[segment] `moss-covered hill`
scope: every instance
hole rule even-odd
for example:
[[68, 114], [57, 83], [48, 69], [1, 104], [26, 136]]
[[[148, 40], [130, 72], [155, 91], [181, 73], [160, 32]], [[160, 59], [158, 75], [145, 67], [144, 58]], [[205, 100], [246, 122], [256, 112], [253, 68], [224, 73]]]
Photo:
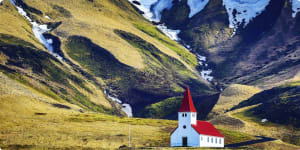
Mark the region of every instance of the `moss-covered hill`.
[[217, 93], [216, 89], [200, 77], [196, 68], [198, 64], [196, 57], [176, 42], [172, 41], [138, 13], [128, 1], [107, 0], [103, 1], [97, 0], [92, 1], [80, 0], [51, 1], [43, 0], [37, 3], [33, 0], [17, 0], [16, 4], [24, 9], [30, 18], [40, 24], [46, 24], [52, 29], [43, 36], [47, 38], [52, 38], [54, 43], [54, 52], [62, 56], [63, 60], [56, 59], [36, 38], [29, 23], [8, 0], [4, 0], [0, 7], [1, 14], [0, 18], [7, 21], [0, 23], [0, 41], [1, 71], [11, 78], [42, 93], [52, 97], [62, 102], [75, 104], [86, 110], [102, 112], [121, 115], [120, 106], [106, 97], [104, 91], [131, 105], [135, 116], [147, 106], [171, 97], [181, 96], [184, 85], [190, 85], [194, 96], [212, 95]]
[[257, 106], [248, 110], [248, 113], [258, 117], [259, 118], [263, 119], [265, 118], [272, 122], [282, 124], [289, 125], [293, 125], [297, 127], [300, 127], [300, 119], [299, 121], [300, 116], [299, 111], [300, 113], [300, 86], [299, 82], [294, 82], [289, 84], [278, 87], [273, 88], [269, 90], [266, 90], [255, 95], [247, 100], [242, 102], [233, 108], [234, 109], [250, 106], [257, 105]]

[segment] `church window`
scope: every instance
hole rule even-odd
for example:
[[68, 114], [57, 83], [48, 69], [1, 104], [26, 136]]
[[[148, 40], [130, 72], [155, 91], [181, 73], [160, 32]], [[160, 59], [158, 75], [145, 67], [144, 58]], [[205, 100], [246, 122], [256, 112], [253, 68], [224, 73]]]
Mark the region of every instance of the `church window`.
[[201, 135], [201, 141], [203, 141], [203, 137]]
[[183, 125], [183, 128], [186, 129], [186, 125]]
[[207, 137], [207, 141], [209, 144], [209, 137]]
[[221, 144], [221, 139], [219, 139], [219, 144]]
[[184, 113], [183, 112], [182, 117], [184, 117]]
[[185, 117], [187, 117], [187, 113], [185, 113]]
[[194, 114], [193, 112], [192, 117], [195, 117], [195, 113]]
[[217, 138], [215, 138], [215, 143], [217, 143]]
[[213, 138], [211, 138], [211, 143], [213, 143]]

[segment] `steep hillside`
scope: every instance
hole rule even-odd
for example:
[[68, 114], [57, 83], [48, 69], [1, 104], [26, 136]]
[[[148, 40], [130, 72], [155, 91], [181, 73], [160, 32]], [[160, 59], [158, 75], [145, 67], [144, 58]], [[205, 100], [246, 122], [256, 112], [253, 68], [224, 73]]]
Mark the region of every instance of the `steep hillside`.
[[[1, 15], [0, 14], [1, 20], [7, 20], [1, 23], [0, 46], [0, 59], [1, 73], [4, 73], [8, 77], [14, 80], [32, 88], [38, 92], [54, 99], [60, 102], [75, 104], [86, 110], [93, 111], [110, 113], [111, 114], [120, 114], [114, 104], [106, 99], [101, 89], [100, 83], [94, 78], [88, 80], [89, 75], [87, 72], [84, 77], [83, 73], [78, 73], [83, 70], [73, 68], [64, 62], [47, 52], [45, 49], [34, 36], [31, 30], [31, 27], [21, 15], [19, 15], [14, 6], [7, 1], [4, 1], [0, 7]], [[15, 88], [10, 84], [1, 84], [1, 86], [9, 86]]]
[[210, 113], [210, 118], [214, 117], [217, 115], [221, 115], [225, 113], [231, 109], [232, 107], [237, 105], [241, 102], [251, 97], [255, 94], [261, 92], [261, 89], [260, 89], [256, 87], [243, 85], [235, 84], [234, 84], [229, 86], [221, 92], [220, 96], [217, 103], [214, 106]]
[[[105, 112], [121, 115], [119, 103], [131, 111], [136, 115], [147, 106], [168, 98], [180, 96], [185, 85], [189, 85], [194, 95], [201, 96], [215, 95], [217, 91], [211, 84], [201, 78], [200, 74], [196, 69], [198, 63], [195, 56], [176, 42], [171, 40], [140, 15], [128, 1], [71, 1], [41, 1], [37, 3], [32, 0], [5, 0], [0, 7], [2, 19], [8, 22], [1, 22], [1, 70], [11, 78], [22, 80], [23, 84], [39, 90], [39, 86], [43, 86], [50, 94], [44, 91], [42, 92], [68, 102], [77, 104], [89, 110]], [[99, 103], [99, 98], [103, 104]]]
[[192, 0], [171, 0], [165, 3], [161, 0], [152, 3], [152, 10], [154, 14], [161, 14], [152, 16], [150, 19], [161, 23], [174, 30], [180, 30], [178, 35], [181, 43], [194, 52], [207, 57], [208, 65], [204, 65], [198, 68], [201, 70], [206, 69], [212, 69], [211, 74], [218, 83], [225, 86], [235, 83], [251, 85], [257, 85], [263, 87], [272, 87], [274, 82], [278, 82], [292, 78], [299, 70], [299, 19], [299, 1], [281, 0], [240, 1], [234, 0], [224, 0], [220, 1], [216, 0], [202, 1], [196, 4], [192, 4]]
[[299, 122], [299, 111], [300, 113], [299, 106], [300, 106], [299, 99], [300, 92], [299, 89], [300, 81], [296, 82], [285, 85], [278, 87], [273, 88], [269, 90], [266, 90], [260, 93], [256, 94], [252, 97], [247, 100], [242, 102], [233, 108], [234, 109], [250, 106], [257, 105], [257, 106], [253, 108], [248, 110], [248, 113], [258, 117], [259, 118], [263, 119], [265, 118], [275, 123], [290, 125], [294, 125], [298, 127], [300, 126]]
[[[182, 96], [178, 97], [173, 97], [153, 104], [148, 106], [142, 111], [141, 111], [139, 115], [144, 117], [151, 118], [173, 119], [176, 120], [178, 116], [177, 113], [182, 101]], [[202, 96], [193, 96], [193, 101], [198, 111], [197, 116], [198, 118], [203, 120], [207, 118], [207, 116], [211, 111], [217, 102], [219, 98], [219, 94], [214, 94], [216, 95]]]
[[[299, 106], [297, 103], [297, 99], [292, 99], [296, 97], [295, 95], [299, 94], [296, 89], [299, 84], [298, 82], [292, 82], [284, 86], [279, 87], [269, 90], [260, 92], [260, 90], [256, 88], [250, 86], [238, 85], [232, 85], [223, 91], [218, 102], [214, 108], [209, 116], [211, 122], [218, 127], [221, 128], [238, 131], [245, 133], [252, 134], [259, 136], [269, 137], [277, 139], [295, 145], [299, 145], [300, 139], [299, 135], [300, 131], [295, 123], [299, 122], [292, 113], [297, 114], [299, 110], [294, 110]], [[221, 106], [224, 105], [225, 113]], [[235, 106], [233, 110], [229, 108]], [[277, 147], [272, 149], [282, 149]], [[280, 97], [284, 99], [286, 100], [280, 100]], [[238, 102], [242, 102], [238, 105], [237, 104]], [[228, 100], [232, 98], [232, 101]]]

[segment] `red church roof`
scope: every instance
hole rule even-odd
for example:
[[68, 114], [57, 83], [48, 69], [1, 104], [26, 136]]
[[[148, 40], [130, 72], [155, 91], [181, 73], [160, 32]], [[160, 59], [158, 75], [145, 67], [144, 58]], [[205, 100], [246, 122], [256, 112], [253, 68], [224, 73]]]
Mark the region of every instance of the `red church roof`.
[[210, 136], [225, 137], [209, 122], [205, 121], [201, 121], [197, 120], [197, 124], [195, 125], [192, 124], [192, 127], [200, 134], [208, 135]]
[[194, 106], [193, 101], [191, 96], [190, 91], [188, 87], [186, 87], [186, 90], [184, 94], [184, 99], [183, 97], [182, 103], [180, 107], [179, 112], [197, 112]]

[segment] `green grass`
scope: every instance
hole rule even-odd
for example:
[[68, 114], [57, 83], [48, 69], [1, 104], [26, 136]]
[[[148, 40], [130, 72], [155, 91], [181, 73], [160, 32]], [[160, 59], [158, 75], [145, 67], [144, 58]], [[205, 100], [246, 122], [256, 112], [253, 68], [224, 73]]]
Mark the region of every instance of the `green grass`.
[[179, 108], [182, 101], [182, 97], [173, 97], [153, 104], [148, 106], [140, 113], [145, 115], [144, 116], [144, 117], [149, 118], [165, 118], [169, 116], [169, 115], [176, 114], [178, 108]]
[[286, 86], [276, 87], [269, 90], [266, 90], [255, 95], [247, 100], [242, 102], [238, 105], [232, 108], [235, 109], [250, 106], [259, 104], [261, 104], [256, 107], [249, 110], [252, 114], [260, 118], [268, 118], [270, 121], [281, 124], [291, 124], [300, 127], [299, 120], [299, 114], [300, 108], [299, 110], [300, 103], [299, 99], [300, 95], [300, 87], [298, 86], [290, 86], [284, 85]]
[[[2, 53], [9, 57], [7, 66], [14, 66], [22, 69], [25, 71], [22, 73], [17, 71], [13, 72], [9, 72], [6, 70], [1, 70], [7, 75], [23, 84], [33, 88], [42, 93], [59, 101], [65, 100], [71, 103], [76, 104], [88, 110], [100, 112], [106, 112], [112, 114], [113, 111], [104, 107], [104, 106], [96, 104], [90, 101], [90, 99], [70, 84], [70, 80], [72, 82], [86, 91], [91, 94], [93, 93], [91, 89], [85, 85], [88, 84], [81, 78], [77, 75], [70, 73], [67, 68], [65, 68], [61, 62], [48, 53], [41, 50], [37, 48], [31, 44], [24, 41], [16, 37], [10, 36], [11, 35], [0, 34], [0, 36], [5, 38], [0, 40], [0, 47], [2, 47]], [[31, 72], [37, 75], [33, 77], [31, 74], [26, 72]]]
[[158, 29], [153, 26], [150, 26], [144, 23], [136, 23], [135, 26], [140, 30], [152, 37], [158, 40], [167, 47], [176, 52], [183, 60], [189, 64], [194, 67], [196, 67], [198, 64], [196, 57], [191, 53], [186, 50], [186, 49], [182, 47], [176, 42], [172, 40], [171, 40], [167, 37]]
[[257, 139], [252, 135], [243, 133], [235, 131], [224, 129], [218, 129], [223, 135], [225, 138], [225, 144], [239, 143], [242, 142], [254, 140]]
[[[238, 112], [233, 114], [233, 116], [247, 122], [248, 123], [254, 123], [256, 124], [256, 128], [260, 128], [264, 130], [264, 133], [259, 133], [262, 134], [272, 134], [267, 136], [272, 136], [275, 138], [281, 139], [284, 142], [300, 146], [300, 139], [299, 132], [300, 134], [300, 129], [296, 127], [292, 124], [278, 124], [270, 121], [269, 119], [269, 117], [267, 122], [261, 122], [261, 120], [265, 117], [256, 114], [258, 113], [254, 112], [255, 109], [255, 105], [254, 108], [247, 109], [243, 111]], [[275, 133], [268, 133], [268, 130], [270, 130]], [[256, 106], [256, 107], [260, 107], [258, 106]]]
[[76, 36], [72, 36], [68, 38], [68, 41], [66, 45], [66, 51], [69, 56], [73, 59], [80, 63], [84, 68], [88, 68], [90, 72], [105, 79], [111, 79], [115, 78], [119, 76], [123, 76], [127, 71], [129, 75], [130, 73], [133, 69], [119, 62], [110, 52], [103, 48], [93, 43], [92, 41], [85, 37]]
[[[180, 92], [183, 92], [182, 87], [185, 83], [191, 86], [195, 86], [194, 90], [198, 92], [202, 91], [208, 94], [210, 90], [208, 86], [198, 81], [190, 79], [194, 74], [186, 68], [180, 61], [161, 52], [160, 50], [150, 43], [135, 35], [134, 34], [119, 30], [115, 30], [116, 33], [130, 44], [138, 49], [144, 60], [144, 63], [148, 66], [144, 69], [140, 70], [127, 66], [116, 59], [109, 51], [94, 43], [88, 38], [80, 36], [73, 36], [69, 37], [66, 43], [66, 48], [65, 50], [71, 58], [79, 63], [82, 67], [87, 69], [91, 73], [98, 77], [101, 77], [105, 83], [113, 86], [110, 88], [115, 88], [114, 92], [118, 93], [120, 97], [127, 95], [126, 98], [130, 98], [131, 95], [134, 99], [133, 103], [144, 103], [143, 105], [151, 104], [156, 101], [164, 100], [168, 97], [172, 97]], [[153, 95], [150, 97], [147, 95]], [[175, 113], [177, 112], [173, 111], [171, 112]], [[142, 109], [143, 106], [139, 107]]]

